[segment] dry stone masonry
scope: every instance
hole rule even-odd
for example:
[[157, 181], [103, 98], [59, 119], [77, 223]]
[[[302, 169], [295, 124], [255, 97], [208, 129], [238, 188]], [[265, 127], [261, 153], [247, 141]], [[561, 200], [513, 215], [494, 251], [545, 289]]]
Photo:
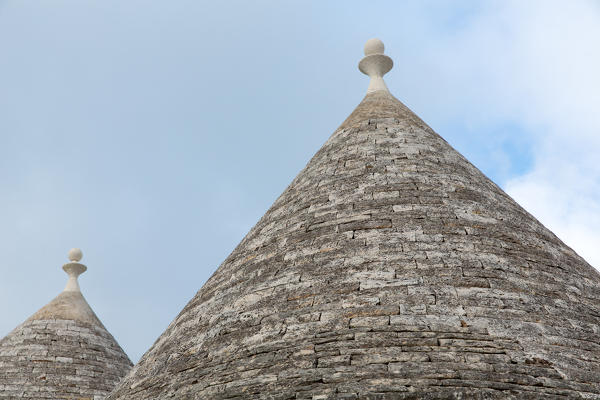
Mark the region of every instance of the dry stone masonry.
[[77, 262], [81, 259], [81, 251], [74, 249], [70, 252], [71, 262], [62, 267], [69, 275], [69, 280], [65, 289], [62, 293], [0, 341], [0, 399], [52, 399], [103, 400], [131, 368], [131, 362], [116, 341], [103, 325], [89, 306], [79, 289], [77, 276], [86, 270], [86, 266]]
[[[600, 274], [472, 165], [388, 91], [382, 80], [372, 84], [366, 97], [336, 131], [108, 398], [113, 400], [192, 399], [600, 399]], [[386, 72], [382, 43], [367, 45], [366, 54], [383, 60], [364, 69], [375, 80]]]

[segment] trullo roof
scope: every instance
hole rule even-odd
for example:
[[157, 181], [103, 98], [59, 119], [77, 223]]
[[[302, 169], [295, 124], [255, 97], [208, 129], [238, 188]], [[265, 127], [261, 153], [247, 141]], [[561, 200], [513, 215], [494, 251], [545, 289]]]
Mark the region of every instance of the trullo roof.
[[336, 131], [108, 398], [113, 399], [422, 399], [471, 398], [489, 399], [600, 398], [600, 274], [471, 164], [388, 91], [381, 77], [392, 67], [380, 41], [373, 40], [368, 42], [360, 69], [372, 77], [367, 96]]
[[65, 290], [0, 341], [0, 399], [51, 399], [96, 400], [103, 399], [130, 370], [132, 363], [113, 337], [106, 329], [90, 307], [80, 291], [77, 277], [88, 268], [78, 262], [81, 258], [81, 251], [75, 248], [69, 253], [71, 261], [62, 267], [70, 275]]

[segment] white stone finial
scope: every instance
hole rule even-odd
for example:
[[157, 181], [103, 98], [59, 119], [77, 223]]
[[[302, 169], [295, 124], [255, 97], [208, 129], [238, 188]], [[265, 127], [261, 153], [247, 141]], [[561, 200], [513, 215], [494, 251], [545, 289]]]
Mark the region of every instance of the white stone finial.
[[87, 267], [79, 262], [82, 258], [83, 255], [81, 250], [77, 248], [74, 248], [69, 251], [68, 255], [70, 262], [66, 264], [62, 267], [64, 271], [68, 274], [69, 278], [64, 291], [71, 291], [80, 292], [80, 288], [78, 282], [78, 276], [87, 270]]
[[77, 248], [72, 248], [68, 253], [68, 257], [70, 261], [75, 262], [79, 262], [82, 258], [83, 255], [81, 249]]
[[393, 65], [392, 59], [384, 54], [384, 45], [382, 41], [376, 38], [367, 40], [364, 49], [365, 57], [359, 62], [359, 70], [371, 78], [367, 93], [375, 92], [380, 90], [389, 91], [383, 79], [383, 76], [392, 69]]

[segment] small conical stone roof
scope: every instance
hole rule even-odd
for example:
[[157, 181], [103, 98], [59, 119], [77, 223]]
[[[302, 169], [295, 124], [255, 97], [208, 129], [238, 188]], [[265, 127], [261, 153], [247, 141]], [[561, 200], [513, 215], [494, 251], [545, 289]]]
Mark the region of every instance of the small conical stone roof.
[[388, 91], [381, 76], [391, 68], [391, 61], [383, 55], [383, 43], [370, 40], [360, 69], [372, 77], [366, 97], [322, 147], [109, 397], [113, 399], [428, 399], [466, 398], [493, 399], [600, 398], [600, 274], [470, 163]]
[[77, 277], [88, 268], [78, 262], [81, 258], [81, 250], [73, 249], [70, 253], [71, 262], [62, 267], [70, 276], [64, 291], [20, 325], [0, 341], [0, 399], [24, 398], [29, 399], [103, 399], [130, 370], [132, 363], [114, 338], [106, 329], [90, 307], [80, 291]]

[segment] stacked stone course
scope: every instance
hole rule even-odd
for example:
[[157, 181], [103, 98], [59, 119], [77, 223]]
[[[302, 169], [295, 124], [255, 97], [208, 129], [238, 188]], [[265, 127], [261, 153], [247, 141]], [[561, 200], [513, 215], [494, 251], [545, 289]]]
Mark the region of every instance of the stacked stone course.
[[132, 365], [113, 338], [103, 327], [69, 320], [32, 320], [24, 323], [0, 342], [0, 399], [34, 398], [39, 399], [103, 399], [129, 370]]

